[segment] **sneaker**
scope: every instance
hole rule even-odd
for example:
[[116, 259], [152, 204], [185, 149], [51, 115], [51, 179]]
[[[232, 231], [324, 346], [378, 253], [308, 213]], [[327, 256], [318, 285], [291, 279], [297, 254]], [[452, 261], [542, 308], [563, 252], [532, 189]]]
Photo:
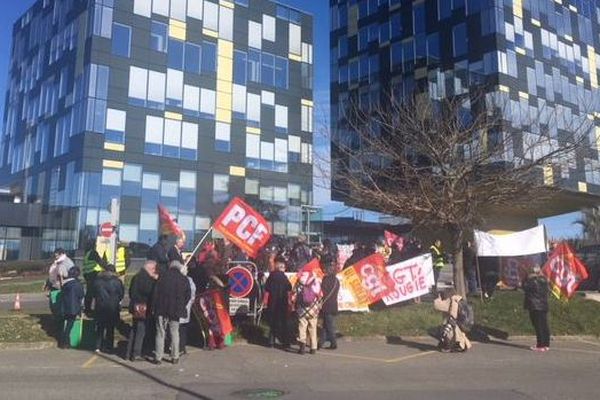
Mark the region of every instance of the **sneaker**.
[[179, 358], [174, 359], [172, 360], [172, 364], [175, 365], [179, 364]]
[[544, 347], [532, 346], [531, 345], [530, 350], [537, 352], [544, 352], [548, 350], [548, 348]]
[[315, 349], [311, 349], [310, 352], [311, 356], [312, 355], [316, 354], [317, 350]]
[[298, 349], [298, 354], [303, 355], [305, 354], [305, 344], [300, 344], [299, 351]]

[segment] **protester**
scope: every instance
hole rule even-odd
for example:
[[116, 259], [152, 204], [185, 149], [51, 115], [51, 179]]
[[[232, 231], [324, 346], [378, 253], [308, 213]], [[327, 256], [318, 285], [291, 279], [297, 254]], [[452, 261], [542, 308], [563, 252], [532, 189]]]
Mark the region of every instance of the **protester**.
[[57, 325], [60, 324], [61, 316], [59, 298], [61, 287], [61, 282], [59, 276], [59, 268], [56, 253], [55, 254], [55, 259], [49, 268], [48, 273], [48, 277], [45, 283], [44, 288], [48, 293], [49, 303], [49, 307]]
[[434, 281], [434, 292], [437, 293], [438, 286], [438, 282], [441, 271], [445, 265], [446, 261], [446, 257], [443, 251], [442, 244], [441, 240], [438, 239], [431, 245], [430, 249], [432, 256], [433, 261]]
[[177, 239], [174, 245], [169, 249], [168, 254], [169, 263], [173, 261], [177, 261], [181, 263], [182, 264], [184, 264], [184, 259], [182, 253], [182, 252], [185, 247], [185, 240], [182, 238], [177, 238]]
[[156, 327], [156, 335], [155, 364], [161, 364], [164, 353], [166, 330], [168, 326], [171, 337], [171, 360], [173, 364], [178, 364], [179, 360], [179, 323], [180, 319], [186, 317], [186, 307], [191, 297], [191, 289], [188, 280], [182, 273], [184, 267], [179, 261], [174, 261], [170, 263], [169, 268], [159, 279], [156, 285], [153, 302], [154, 313], [157, 318]]
[[290, 262], [291, 271], [295, 272], [311, 261], [312, 257], [312, 251], [306, 243], [306, 236], [300, 235], [297, 241], [292, 248], [289, 262]]
[[55, 257], [57, 268], [58, 277], [61, 287], [66, 279], [68, 278], [68, 273], [71, 268], [75, 266], [73, 262], [66, 254], [65, 249], [60, 248], [55, 251]]
[[321, 310], [321, 315], [323, 319], [323, 329], [321, 330], [320, 347], [323, 347], [326, 341], [329, 341], [330, 345], [328, 349], [333, 350], [337, 349], [336, 331], [335, 324], [335, 318], [338, 312], [338, 295], [340, 287], [340, 284], [336, 276], [337, 270], [335, 259], [325, 257], [322, 261], [326, 274], [322, 281], [323, 303]]
[[60, 333], [59, 342], [59, 347], [63, 349], [70, 348], [70, 334], [76, 319], [81, 313], [82, 307], [82, 301], [85, 295], [83, 285], [79, 280], [80, 270], [78, 267], [72, 267], [68, 273], [68, 277], [63, 283], [60, 302], [63, 321], [61, 325], [62, 329]]
[[536, 333], [537, 342], [536, 345], [531, 347], [531, 350], [539, 352], [545, 352], [549, 350], [550, 340], [550, 331], [547, 318], [548, 310], [548, 298], [549, 292], [548, 281], [541, 273], [541, 268], [537, 264], [532, 270], [532, 272], [524, 283], [523, 288], [525, 295], [524, 304], [524, 308], [529, 311], [531, 321]]
[[155, 261], [147, 260], [142, 268], [133, 278], [130, 285], [129, 292], [130, 301], [129, 306], [129, 311], [132, 315], [133, 321], [128, 343], [127, 356], [131, 361], [137, 361], [141, 360], [146, 334], [154, 331], [153, 327], [154, 320], [152, 317], [152, 302], [155, 285], [158, 278], [157, 265]]
[[87, 244], [83, 262], [83, 275], [86, 285], [87, 290], [85, 295], [84, 310], [85, 314], [89, 316], [91, 315], [92, 307], [93, 291], [92, 289], [94, 281], [99, 273], [103, 271], [107, 263], [98, 253], [96, 249], [96, 244], [95, 240], [90, 240]]
[[477, 269], [476, 264], [477, 266], [476, 253], [472, 241], [468, 241], [463, 248], [463, 262], [466, 278], [468, 291], [471, 295], [477, 291], [478, 284]]
[[275, 260], [275, 269], [271, 271], [267, 279], [264, 290], [266, 295], [263, 298], [263, 306], [268, 309], [267, 316], [267, 320], [270, 328], [268, 346], [273, 347], [277, 339], [285, 349], [289, 346], [288, 317], [289, 303], [288, 305], [289, 293], [293, 288], [285, 274], [286, 264], [284, 257], [277, 257]]
[[439, 345], [441, 352], [447, 352], [456, 351], [463, 352], [471, 348], [472, 344], [457, 322], [459, 317], [459, 303], [462, 299], [461, 295], [457, 295], [454, 289], [447, 289], [434, 300], [434, 309], [444, 313], [444, 321], [442, 327], [442, 333]]
[[179, 349], [180, 355], [188, 354], [186, 349], [188, 340], [188, 335], [189, 325], [191, 320], [192, 306], [195, 300], [196, 292], [196, 286], [192, 278], [188, 276], [188, 268], [184, 267], [181, 272], [187, 278], [190, 288], [190, 298], [186, 306], [186, 316], [179, 320], [179, 330], [180, 340]]
[[93, 287], [93, 297], [95, 302], [96, 340], [96, 352], [112, 352], [114, 347], [114, 332], [115, 326], [120, 322], [120, 303], [124, 296], [124, 286], [116, 273], [114, 265], [108, 264], [105, 270], [99, 274], [95, 280]]
[[169, 263], [168, 250], [168, 235], [160, 235], [158, 242], [153, 245], [149, 250], [147, 255], [147, 259], [155, 261], [157, 264], [157, 268], [159, 276], [166, 272], [168, 268]]
[[117, 251], [115, 261], [115, 271], [121, 280], [123, 283], [130, 264], [129, 246], [127, 242], [120, 241], [117, 246]]
[[[296, 303], [295, 301], [299, 325], [298, 340], [300, 347], [298, 353], [305, 354], [307, 344], [310, 345], [310, 353], [315, 354], [318, 346], [317, 335], [317, 325], [320, 306], [320, 301], [322, 297], [321, 284], [321, 279], [315, 270], [301, 272], [296, 285], [295, 295]], [[307, 343], [307, 331], [310, 342]]]

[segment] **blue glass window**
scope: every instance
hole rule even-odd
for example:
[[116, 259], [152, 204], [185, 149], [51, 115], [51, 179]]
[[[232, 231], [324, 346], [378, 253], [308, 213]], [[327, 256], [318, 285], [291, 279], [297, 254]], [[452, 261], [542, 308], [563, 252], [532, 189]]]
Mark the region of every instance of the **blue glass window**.
[[152, 21], [151, 30], [151, 34], [150, 47], [154, 50], [162, 52], [167, 52], [167, 39], [168, 25], [158, 22]]
[[390, 25], [391, 29], [391, 36], [392, 38], [396, 38], [402, 36], [402, 27], [401, 14], [397, 13], [391, 17], [391, 21]]
[[248, 56], [248, 80], [254, 82], [260, 82], [260, 63], [261, 55], [259, 51], [253, 49], [249, 49]]
[[130, 58], [131, 40], [131, 27], [124, 25], [115, 23], [113, 24], [112, 41], [112, 53], [115, 55]]
[[282, 57], [276, 57], [275, 62], [275, 86], [286, 89], [288, 88], [288, 68], [289, 64], [287, 59]]
[[428, 62], [438, 62], [440, 58], [440, 50], [439, 33], [435, 32], [427, 36], [427, 54]]
[[358, 78], [359, 70], [358, 61], [352, 61], [349, 65], [350, 84], [356, 83], [358, 82]]
[[384, 43], [389, 41], [390, 39], [390, 24], [387, 22], [380, 25], [380, 39], [379, 37], [380, 43]]
[[415, 48], [413, 40], [409, 40], [402, 43], [403, 63], [404, 72], [408, 72], [414, 70]]
[[198, 74], [200, 73], [201, 51], [201, 47], [197, 45], [190, 43], [185, 43], [185, 71]]
[[274, 75], [275, 59], [273, 55], [266, 53], [262, 53], [262, 64], [261, 73], [262, 83], [267, 85], [274, 86]]
[[467, 52], [468, 45], [466, 31], [466, 27], [465, 23], [461, 23], [453, 28], [453, 53], [455, 57], [459, 57], [465, 55]]
[[450, 0], [438, 0], [438, 10], [439, 20], [442, 20], [451, 16], [452, 10], [452, 1]]
[[207, 41], [204, 41], [202, 48], [202, 72], [216, 72], [217, 66], [217, 48], [215, 43]]
[[234, 53], [234, 74], [233, 78], [235, 84], [245, 85], [247, 80], [247, 54], [244, 52], [236, 50]]
[[425, 2], [413, 5], [413, 18], [414, 34], [425, 32]]
[[168, 67], [174, 69], [183, 70], [184, 52], [184, 42], [175, 39], [169, 38], [168, 55]]

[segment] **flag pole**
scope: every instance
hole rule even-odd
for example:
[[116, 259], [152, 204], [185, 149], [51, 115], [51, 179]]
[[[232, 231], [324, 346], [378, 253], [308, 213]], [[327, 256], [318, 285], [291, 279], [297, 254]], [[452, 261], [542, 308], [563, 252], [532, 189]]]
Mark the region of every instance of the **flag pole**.
[[480, 291], [480, 297], [482, 304], [484, 300], [483, 288], [482, 285], [481, 275], [481, 271], [479, 261], [478, 249], [479, 251], [478, 241], [477, 241], [474, 236], [473, 241], [475, 245], [475, 257], [477, 273], [477, 277]]
[[192, 252], [190, 256], [186, 262], [185, 262], [184, 266], [187, 266], [190, 261], [194, 256], [195, 254], [211, 232], [212, 232], [213, 228], [213, 226], [211, 226], [198, 243]]

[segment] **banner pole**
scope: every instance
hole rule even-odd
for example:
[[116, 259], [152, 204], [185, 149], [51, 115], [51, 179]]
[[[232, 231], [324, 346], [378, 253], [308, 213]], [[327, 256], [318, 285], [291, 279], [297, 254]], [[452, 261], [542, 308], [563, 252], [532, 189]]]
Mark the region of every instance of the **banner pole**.
[[195, 247], [187, 261], [186, 261], [184, 265], [186, 268], [188, 264], [203, 243], [211, 232], [212, 232], [213, 228], [213, 226], [211, 226]]
[[478, 247], [478, 242], [475, 240], [473, 240], [475, 244], [475, 257], [477, 273], [477, 277], [480, 290], [480, 297], [482, 304], [484, 300], [484, 297], [481, 276], [481, 271], [479, 262]]

